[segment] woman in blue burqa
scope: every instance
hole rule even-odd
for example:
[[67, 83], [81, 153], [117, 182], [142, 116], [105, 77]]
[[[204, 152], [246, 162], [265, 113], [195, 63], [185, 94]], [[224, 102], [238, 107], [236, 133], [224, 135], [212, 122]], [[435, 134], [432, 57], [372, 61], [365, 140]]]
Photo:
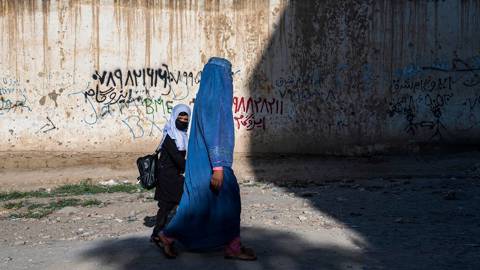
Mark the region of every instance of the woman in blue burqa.
[[212, 57], [204, 67], [199, 90], [196, 97], [191, 125], [185, 174], [184, 192], [175, 215], [159, 236], [164, 246], [164, 254], [169, 258], [175, 258], [177, 254], [173, 246], [175, 239], [189, 250], [205, 250], [225, 246], [225, 259], [255, 260], [256, 256], [252, 250], [243, 246], [240, 241], [240, 218], [241, 204], [239, 187], [232, 168], [234, 145], [234, 128], [232, 108], [233, 94], [231, 64], [227, 59]]

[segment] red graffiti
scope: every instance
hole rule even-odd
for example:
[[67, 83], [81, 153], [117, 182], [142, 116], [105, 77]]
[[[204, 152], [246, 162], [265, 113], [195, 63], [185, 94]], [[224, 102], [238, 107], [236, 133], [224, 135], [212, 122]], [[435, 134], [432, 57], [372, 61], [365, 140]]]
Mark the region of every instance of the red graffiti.
[[254, 115], [252, 114], [245, 116], [243, 114], [238, 117], [236, 115], [234, 118], [237, 124], [237, 129], [240, 129], [240, 127], [245, 127], [248, 131], [252, 130], [256, 128], [260, 128], [264, 130], [265, 130], [265, 117], [262, 117], [257, 120], [256, 120]]
[[266, 119], [265, 115], [267, 114], [274, 115], [272, 114], [283, 115], [283, 101], [273, 98], [269, 99], [261, 97], [257, 98], [233, 97], [233, 110], [235, 114], [234, 119], [236, 122], [236, 129], [244, 128], [248, 131], [251, 131], [255, 129], [259, 129], [266, 130]]
[[255, 99], [251, 97], [246, 100], [245, 101], [245, 97], [233, 97], [234, 114], [239, 112], [244, 113], [260, 113], [279, 114], [283, 114], [283, 101], [273, 98], [270, 101], [266, 98], [258, 97], [260, 98]]

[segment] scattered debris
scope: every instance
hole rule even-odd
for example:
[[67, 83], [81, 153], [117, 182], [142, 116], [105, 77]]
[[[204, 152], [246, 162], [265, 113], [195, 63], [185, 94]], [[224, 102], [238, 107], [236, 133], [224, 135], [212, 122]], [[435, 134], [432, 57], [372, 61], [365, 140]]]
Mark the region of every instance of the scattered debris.
[[22, 240], [18, 241], [17, 240], [14, 244], [15, 246], [24, 245], [27, 243], [26, 241]]
[[458, 200], [457, 193], [454, 191], [448, 191], [444, 196], [443, 198], [446, 200]]
[[302, 215], [301, 215], [297, 217], [299, 218], [298, 219], [302, 222], [307, 220], [307, 217]]
[[115, 186], [120, 184], [120, 182], [116, 181], [118, 180], [111, 179], [107, 181], [100, 181], [99, 183], [100, 185], [109, 186]]
[[75, 207], [71, 206], [66, 206], [68, 207], [65, 207], [57, 211], [58, 214], [70, 216], [75, 214], [79, 212], [79, 209]]

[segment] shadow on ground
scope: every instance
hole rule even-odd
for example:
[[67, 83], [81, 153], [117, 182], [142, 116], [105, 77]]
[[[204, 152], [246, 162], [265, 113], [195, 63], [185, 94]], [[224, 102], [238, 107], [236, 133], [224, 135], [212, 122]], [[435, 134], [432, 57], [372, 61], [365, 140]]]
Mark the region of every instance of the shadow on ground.
[[291, 270], [312, 269], [367, 269], [361, 266], [369, 263], [363, 257], [359, 250], [350, 250], [340, 246], [322, 245], [321, 241], [312, 241], [315, 239], [304, 239], [292, 233], [254, 228], [244, 228], [242, 232], [244, 241], [255, 248], [260, 260], [253, 262], [244, 262], [225, 260], [221, 251], [202, 253], [181, 252], [179, 257], [174, 260], [166, 260], [160, 250], [149, 243], [147, 237], [129, 237], [117, 240], [109, 240], [103, 241], [82, 254], [82, 260], [100, 262], [102, 269], [106, 267], [114, 269], [166, 269], [170, 267], [177, 269], [287, 269]]
[[[461, 48], [461, 44], [472, 45], [479, 37], [471, 32], [448, 44], [438, 45], [442, 32], [432, 30], [433, 11], [443, 13], [460, 6], [437, 2], [431, 5], [418, 1], [291, 1], [288, 4], [249, 80], [249, 95], [255, 98], [266, 97], [284, 101], [284, 113], [275, 115], [273, 111], [263, 119], [267, 123], [264, 128], [253, 127], [249, 134], [251, 153], [274, 153], [280, 151], [303, 153], [320, 153], [344, 155], [374, 154], [378, 152], [390, 152], [381, 145], [392, 145], [392, 151], [413, 152], [408, 142], [446, 146], [449, 140], [458, 143], [463, 139], [446, 136], [451, 134], [440, 128], [422, 128], [409, 137], [399, 129], [391, 129], [390, 125], [408, 126], [408, 123], [398, 118], [389, 118], [388, 98], [395, 97], [391, 86], [395, 70], [408, 62], [414, 65], [451, 54], [450, 47]], [[365, 239], [369, 244], [368, 255], [381, 262], [385, 269], [480, 269], [480, 188], [477, 178], [456, 179], [444, 176], [444, 172], [455, 176], [460, 170], [442, 167], [429, 178], [398, 179], [355, 182], [341, 181], [304, 187], [286, 186], [286, 191], [309, 200], [314, 207], [326, 215], [332, 216]], [[396, 171], [390, 172], [388, 164], [381, 167], [386, 171], [378, 172], [373, 164], [367, 166], [375, 177], [402, 173], [401, 166], [391, 164]], [[254, 177], [260, 181], [278, 183], [274, 180], [263, 180], [261, 175], [271, 173], [266, 167], [251, 161]], [[358, 172], [349, 171], [349, 162], [345, 159], [344, 166], [336, 167], [349, 179], [354, 179]], [[303, 182], [323, 183], [329, 170]], [[448, 20], [434, 20], [442, 25], [459, 19], [454, 11]], [[436, 33], [407, 41], [410, 33]], [[309, 166], [297, 161], [298, 175], [303, 175]], [[318, 249], [318, 255], [333, 254], [334, 250]], [[284, 174], [291, 176], [297, 172], [289, 167]], [[398, 142], [386, 140], [389, 136], [402, 139]], [[453, 115], [444, 115], [438, 122]], [[458, 54], [469, 54], [466, 49]], [[404, 174], [415, 172], [415, 167]], [[415, 51], [410, 57], [407, 50]], [[313, 190], [317, 193], [304, 196]], [[361, 165], [355, 170], [362, 171]], [[417, 165], [419, 171], [424, 169]], [[409, 41], [408, 50], [405, 45]]]
[[436, 178], [416, 178], [414, 179], [378, 179], [354, 181], [338, 181], [306, 187], [296, 186], [285, 187], [285, 190], [307, 200], [318, 210], [344, 224], [345, 228], [356, 233], [369, 244], [362, 249], [365, 255], [379, 263], [385, 269], [480, 269], [480, 184], [476, 178], [457, 179], [453, 178], [442, 179]]
[[[166, 260], [160, 250], [148, 242], [148, 237], [131, 237], [105, 241], [96, 244], [83, 254], [84, 259], [99, 262], [103, 266], [115, 269], [163, 269], [160, 267], [174, 267], [178, 269], [233, 269], [406, 269], [479, 269], [480, 263], [480, 186], [478, 179], [470, 178], [459, 179], [453, 178], [440, 179], [435, 178], [348, 180], [304, 185], [300, 184], [283, 187], [272, 186], [272, 191], [278, 199], [291, 193], [299, 199], [306, 201], [319, 211], [307, 219], [304, 231], [279, 231], [273, 226], [265, 228], [242, 228], [242, 240], [258, 252], [259, 261], [254, 263], [234, 262], [224, 260], [221, 251], [200, 254], [183, 251], [178, 259], [173, 261]], [[267, 206], [259, 211], [263, 214], [289, 214], [294, 219], [303, 212], [281, 209], [276, 206]], [[323, 216], [327, 222], [316, 230], [308, 226], [308, 219]], [[267, 222], [271, 217], [267, 215], [263, 217]], [[332, 219], [338, 222], [334, 223], [327, 221]]]

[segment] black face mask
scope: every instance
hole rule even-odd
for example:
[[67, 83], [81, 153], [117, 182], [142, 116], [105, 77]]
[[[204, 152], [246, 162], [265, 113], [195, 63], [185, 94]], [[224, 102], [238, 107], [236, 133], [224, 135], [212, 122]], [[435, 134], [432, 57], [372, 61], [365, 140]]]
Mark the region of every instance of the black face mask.
[[188, 127], [188, 122], [183, 122], [177, 119], [175, 122], [176, 128], [179, 130], [183, 131], [187, 131]]

